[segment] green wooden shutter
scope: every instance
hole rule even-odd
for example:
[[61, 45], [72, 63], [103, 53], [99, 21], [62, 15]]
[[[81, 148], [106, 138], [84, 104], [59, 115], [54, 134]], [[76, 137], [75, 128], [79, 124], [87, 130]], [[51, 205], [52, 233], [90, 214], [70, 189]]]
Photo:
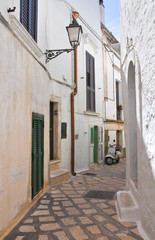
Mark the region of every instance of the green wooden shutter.
[[94, 142], [94, 127], [92, 127], [91, 129], [90, 127], [91, 133], [91, 144], [95, 143]]
[[38, 192], [43, 188], [44, 182], [44, 140], [44, 116], [36, 113], [32, 113], [32, 185], [32, 198], [37, 195]]

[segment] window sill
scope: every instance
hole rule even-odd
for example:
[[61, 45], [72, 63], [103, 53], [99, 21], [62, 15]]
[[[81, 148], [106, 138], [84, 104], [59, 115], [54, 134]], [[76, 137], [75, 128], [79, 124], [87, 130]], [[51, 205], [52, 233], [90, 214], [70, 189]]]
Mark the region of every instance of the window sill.
[[24, 45], [30, 52], [32, 54], [37, 58], [39, 58], [43, 56], [43, 53], [31, 36], [23, 26], [17, 19], [13, 14], [9, 14], [10, 23], [10, 27], [13, 32], [16, 36]]
[[97, 117], [99, 117], [99, 113], [87, 111], [84, 111], [84, 114], [87, 115]]

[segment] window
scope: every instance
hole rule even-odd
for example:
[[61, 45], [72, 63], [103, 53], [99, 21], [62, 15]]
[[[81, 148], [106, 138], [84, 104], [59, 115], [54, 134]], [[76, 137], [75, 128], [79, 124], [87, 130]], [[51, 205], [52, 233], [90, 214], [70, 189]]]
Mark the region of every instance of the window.
[[21, 6], [20, 13], [20, 20], [22, 24], [26, 29], [35, 41], [37, 42], [37, 10], [38, 0], [21, 0], [20, 8]]
[[87, 51], [86, 54], [86, 110], [89, 111], [95, 112], [95, 64], [94, 59]]

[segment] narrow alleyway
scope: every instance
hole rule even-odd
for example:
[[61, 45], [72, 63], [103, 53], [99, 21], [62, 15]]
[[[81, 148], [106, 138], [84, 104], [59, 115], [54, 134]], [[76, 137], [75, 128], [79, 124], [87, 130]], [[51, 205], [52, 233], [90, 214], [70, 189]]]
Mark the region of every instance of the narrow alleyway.
[[136, 239], [138, 240], [142, 239], [139, 235], [135, 223], [120, 223], [117, 218], [115, 205], [116, 201], [116, 191], [125, 189], [125, 161], [123, 158], [119, 164], [115, 164], [111, 166], [104, 165], [94, 168], [89, 171], [78, 174], [74, 177], [72, 177], [70, 181], [49, 189], [47, 193], [45, 193], [43, 197], [39, 199], [35, 206], [30, 210], [22, 220], [4, 240], [83, 240], [87, 239], [96, 240], [132, 240]]

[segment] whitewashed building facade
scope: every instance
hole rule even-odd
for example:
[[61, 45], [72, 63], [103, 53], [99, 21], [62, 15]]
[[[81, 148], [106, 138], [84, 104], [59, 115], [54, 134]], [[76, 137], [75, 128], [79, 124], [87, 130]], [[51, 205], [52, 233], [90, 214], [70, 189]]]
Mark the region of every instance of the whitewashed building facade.
[[122, 69], [123, 93], [125, 120], [127, 155], [127, 176], [126, 180], [127, 188], [127, 192], [118, 192], [118, 209], [121, 220], [128, 221], [137, 221], [139, 230], [143, 238], [153, 240], [155, 236], [155, 14], [155, 1], [143, 1], [134, 0], [128, 1], [124, 1], [120, 1], [121, 21], [121, 47]]
[[120, 44], [117, 40], [112, 34], [106, 27], [103, 22], [102, 24], [103, 40], [104, 45], [103, 46], [104, 71], [104, 118], [105, 140], [104, 142], [105, 154], [107, 154], [109, 145], [115, 145], [121, 149], [122, 155], [123, 157], [125, 153], [124, 128], [123, 104], [122, 101], [122, 92], [121, 71], [120, 66], [121, 62], [120, 55]]
[[[33, 1], [17, 0], [13, 1], [7, 0], [0, 3], [0, 95], [1, 102], [0, 111], [1, 116], [0, 120], [1, 124], [0, 133], [1, 137], [0, 144], [0, 235], [15, 221], [40, 194], [47, 189], [49, 182], [49, 165], [62, 169], [67, 169], [67, 172], [71, 172], [71, 94], [74, 90], [74, 57], [73, 53], [65, 53], [54, 59], [46, 63], [45, 55], [46, 49], [60, 49], [71, 48], [67, 35], [66, 28], [72, 20], [72, 11], [79, 12], [78, 22], [82, 27], [83, 33], [80, 45], [78, 48], [78, 92], [75, 98], [75, 154], [75, 173], [84, 170], [89, 169], [90, 165], [103, 160], [103, 107], [104, 103], [103, 92], [103, 70], [102, 47], [102, 34], [100, 24], [100, 13], [99, 2], [94, 0], [84, 0], [86, 1], [74, 0], [63, 1], [57, 0], [38, 0]], [[90, 97], [89, 92], [92, 93]]]

